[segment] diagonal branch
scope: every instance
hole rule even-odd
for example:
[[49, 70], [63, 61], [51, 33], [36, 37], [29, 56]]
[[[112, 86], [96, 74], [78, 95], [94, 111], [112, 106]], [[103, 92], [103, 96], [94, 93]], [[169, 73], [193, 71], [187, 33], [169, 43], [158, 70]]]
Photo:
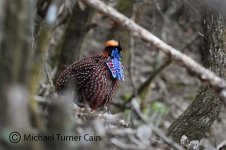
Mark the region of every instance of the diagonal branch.
[[113, 8], [108, 6], [99, 0], [80, 0], [94, 9], [102, 13], [103, 13], [117, 22], [121, 25], [128, 29], [131, 32], [137, 37], [155, 46], [161, 51], [167, 55], [167, 56], [178, 64], [186, 68], [191, 72], [198, 77], [203, 81], [207, 82], [219, 95], [220, 98], [226, 107], [226, 84], [225, 80], [221, 78], [216, 75], [211, 71], [205, 68], [189, 57], [178, 50], [167, 44], [151, 33], [150, 32], [134, 22], [134, 21], [128, 18], [117, 11]]

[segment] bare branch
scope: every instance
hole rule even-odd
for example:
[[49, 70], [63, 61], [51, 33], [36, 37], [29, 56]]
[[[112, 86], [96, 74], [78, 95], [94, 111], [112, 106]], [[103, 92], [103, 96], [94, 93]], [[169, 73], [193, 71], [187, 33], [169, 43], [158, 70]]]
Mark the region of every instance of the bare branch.
[[221, 78], [216, 75], [211, 71], [205, 68], [189, 57], [178, 50], [167, 44], [151, 33], [150, 32], [134, 22], [134, 21], [126, 17], [117, 11], [113, 8], [108, 6], [99, 0], [79, 0], [81, 1], [98, 11], [102, 13], [103, 13], [117, 22], [126, 28], [131, 32], [137, 37], [155, 46], [173, 60], [179, 65], [183, 66], [200, 78], [203, 82], [204, 81], [208, 82], [213, 89], [219, 94], [220, 98], [226, 107], [226, 84], [225, 80]]

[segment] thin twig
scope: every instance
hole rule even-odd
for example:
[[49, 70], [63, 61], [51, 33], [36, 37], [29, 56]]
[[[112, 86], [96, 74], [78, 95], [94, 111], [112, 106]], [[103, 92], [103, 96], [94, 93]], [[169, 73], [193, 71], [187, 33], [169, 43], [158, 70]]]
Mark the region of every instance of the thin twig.
[[[134, 94], [137, 98], [138, 95], [136, 87], [134, 82], [133, 73], [133, 66], [134, 50], [134, 45], [135, 47], [134, 42], [134, 38], [132, 34], [130, 32], [130, 44], [129, 59], [129, 69], [128, 67], [130, 81], [133, 89], [133, 96]], [[135, 12], [135, 3], [133, 6], [133, 13], [131, 19], [134, 20], [135, 20], [136, 15]]]
[[150, 85], [150, 84], [160, 72], [161, 72], [167, 67], [171, 64], [171, 60], [167, 60], [162, 64], [160, 64], [162, 65], [158, 67], [160, 68], [158, 68], [149, 76], [145, 82], [141, 85], [140, 86], [136, 92], [137, 95], [136, 96], [133, 92], [133, 95], [129, 98], [128, 99], [127, 103], [130, 103], [134, 97], [142, 97], [140, 98], [144, 99], [143, 96], [145, 94], [143, 94]]
[[166, 68], [171, 64], [171, 60], [166, 60], [163, 64], [162, 63], [160, 67], [153, 71], [152, 73], [143, 84], [139, 87], [138, 92], [139, 96], [143, 99], [145, 99], [146, 95], [144, 94], [146, 90], [147, 91], [148, 90], [153, 80]]
[[48, 79], [51, 86], [51, 88], [55, 89], [54, 88], [54, 85], [51, 77], [49, 73], [49, 71], [46, 64], [46, 61], [44, 60], [45, 73], [46, 73]]
[[189, 46], [193, 44], [193, 42], [197, 40], [198, 39], [200, 35], [198, 34], [194, 34], [196, 35], [192, 35], [181, 47], [181, 49], [182, 51], [189, 47]]
[[202, 18], [202, 15], [201, 17], [199, 10], [198, 12], [197, 8], [194, 7], [189, 1], [185, 0], [184, 1], [196, 14], [199, 18]]

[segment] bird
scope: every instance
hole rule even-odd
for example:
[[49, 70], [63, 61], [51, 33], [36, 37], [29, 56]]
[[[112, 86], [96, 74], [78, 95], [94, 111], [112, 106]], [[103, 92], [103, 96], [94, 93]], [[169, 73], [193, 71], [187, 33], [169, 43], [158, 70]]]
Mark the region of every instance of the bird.
[[113, 94], [117, 88], [119, 81], [120, 80], [124, 81], [124, 68], [121, 61], [122, 57], [122, 48], [119, 41], [115, 40], [109, 40], [105, 42], [105, 47], [101, 53], [95, 54], [84, 58], [78, 61], [76, 61], [70, 65], [64, 70], [60, 74], [56, 81], [56, 93], [62, 94], [69, 86], [75, 94], [75, 101], [77, 105], [83, 107], [87, 104], [93, 110], [100, 110], [109, 106], [109, 105], [112, 100]]

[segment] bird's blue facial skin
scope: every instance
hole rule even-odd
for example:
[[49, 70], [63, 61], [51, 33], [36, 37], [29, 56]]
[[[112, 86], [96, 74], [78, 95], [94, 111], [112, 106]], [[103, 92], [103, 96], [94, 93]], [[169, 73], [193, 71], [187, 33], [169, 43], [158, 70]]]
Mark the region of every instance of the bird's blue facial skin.
[[112, 50], [111, 56], [114, 58], [119, 60], [120, 62], [121, 58], [121, 55], [118, 49], [116, 48]]
[[117, 48], [116, 48], [112, 50], [110, 59], [107, 61], [107, 65], [111, 72], [113, 78], [116, 78], [120, 80], [124, 80], [123, 69], [123, 67], [121, 63], [121, 54]]

